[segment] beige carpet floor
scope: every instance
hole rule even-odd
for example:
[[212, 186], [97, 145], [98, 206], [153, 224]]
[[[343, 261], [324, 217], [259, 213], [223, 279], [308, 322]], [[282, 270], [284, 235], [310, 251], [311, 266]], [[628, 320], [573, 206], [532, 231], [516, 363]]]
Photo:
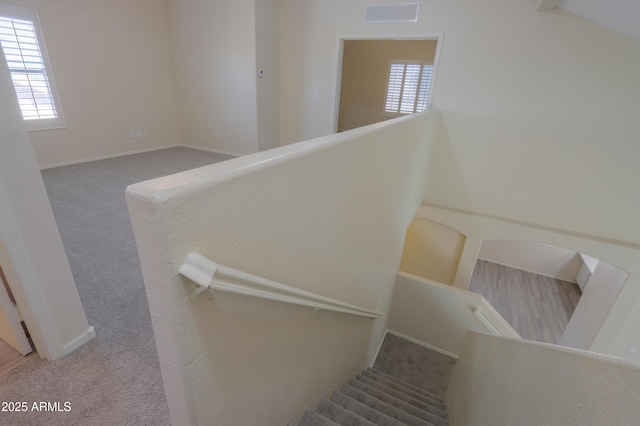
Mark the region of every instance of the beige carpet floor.
[[[136, 247], [124, 197], [127, 186], [133, 183], [225, 160], [227, 156], [185, 148], [172, 148], [147, 153], [45, 170], [42, 174], [78, 290], [89, 322], [96, 329], [96, 337], [86, 345], [62, 360], [50, 363], [32, 355], [22, 366], [0, 376], [0, 401], [28, 402], [29, 412], [0, 412], [0, 425], [169, 425], [168, 410]], [[62, 408], [67, 401], [71, 411], [38, 412], [30, 410], [34, 402], [58, 402]]]

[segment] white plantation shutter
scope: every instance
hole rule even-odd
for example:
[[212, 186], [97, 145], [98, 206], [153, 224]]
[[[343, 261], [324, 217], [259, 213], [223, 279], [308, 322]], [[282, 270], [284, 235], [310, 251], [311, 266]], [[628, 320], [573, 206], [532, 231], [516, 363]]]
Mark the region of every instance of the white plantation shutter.
[[391, 63], [390, 67], [385, 104], [385, 113], [400, 114], [407, 114], [425, 111], [429, 104], [429, 99], [433, 69], [433, 65], [418, 63], [420, 62], [401, 62], [397, 61]]
[[35, 20], [24, 19], [13, 16], [2, 16], [6, 10], [0, 8], [0, 42], [12, 79], [22, 114], [30, 130], [63, 127], [62, 117], [56, 104], [56, 98], [51, 80], [50, 73], [47, 69], [47, 61], [38, 36]]
[[392, 63], [390, 67], [389, 80], [388, 78], [387, 94], [385, 106], [385, 111], [390, 112], [398, 112], [404, 79], [404, 64]]
[[429, 104], [431, 88], [432, 79], [433, 75], [433, 65], [422, 65], [422, 73], [420, 83], [420, 88], [418, 94], [418, 98], [416, 102], [416, 112], [421, 112], [426, 110]]

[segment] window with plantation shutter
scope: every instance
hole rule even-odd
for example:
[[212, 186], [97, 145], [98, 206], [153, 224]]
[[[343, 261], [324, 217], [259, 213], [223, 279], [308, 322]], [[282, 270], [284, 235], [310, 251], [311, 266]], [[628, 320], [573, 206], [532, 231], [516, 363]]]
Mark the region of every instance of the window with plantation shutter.
[[433, 70], [433, 65], [419, 62], [403, 61], [393, 61], [390, 65], [384, 111], [387, 115], [399, 115], [408, 114], [425, 111], [429, 106], [429, 102]]
[[23, 118], [27, 125], [27, 130], [41, 130], [65, 127], [53, 81], [53, 77], [40, 32], [39, 23], [35, 11], [5, 6], [0, 6], [0, 43], [12, 80], [18, 100]]

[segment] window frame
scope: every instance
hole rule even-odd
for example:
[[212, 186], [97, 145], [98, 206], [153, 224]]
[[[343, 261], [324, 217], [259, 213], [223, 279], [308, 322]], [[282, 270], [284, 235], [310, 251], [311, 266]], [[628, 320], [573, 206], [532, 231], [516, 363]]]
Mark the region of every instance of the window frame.
[[[63, 112], [59, 95], [43, 32], [38, 13], [36, 10], [3, 4], [0, 4], [0, 17], [13, 19], [30, 21], [33, 25], [39, 48], [51, 97], [56, 111], [57, 118], [31, 119], [23, 119], [28, 131], [37, 131], [63, 129], [67, 127]], [[2, 51], [2, 61], [4, 61], [4, 66], [9, 72], [6, 57]], [[3, 50], [0, 45], [0, 51]]]
[[[431, 70], [429, 74], [430, 84], [428, 88], [427, 93], [424, 111], [431, 109], [431, 99], [432, 95], [435, 71], [435, 64], [426, 61], [412, 60], [390, 60], [387, 69], [387, 83], [385, 87], [385, 95], [382, 107], [382, 115], [386, 117], [398, 117], [412, 114], [418, 112], [424, 112], [416, 110], [420, 97], [420, 86], [421, 84], [425, 66], [430, 66]], [[414, 99], [414, 106], [412, 112], [401, 112], [402, 106], [402, 96], [404, 89], [407, 65], [420, 65], [420, 70], [417, 85], [418, 85]], [[404, 66], [402, 86], [397, 112], [387, 110], [388, 97], [391, 80], [392, 67], [399, 64]]]

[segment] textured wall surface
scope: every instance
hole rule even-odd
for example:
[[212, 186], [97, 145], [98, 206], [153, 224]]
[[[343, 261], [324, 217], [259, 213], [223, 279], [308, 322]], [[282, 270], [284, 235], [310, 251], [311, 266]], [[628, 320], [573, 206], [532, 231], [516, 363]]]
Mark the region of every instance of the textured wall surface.
[[472, 308], [476, 306], [492, 325], [503, 335], [508, 336], [519, 337], [517, 333], [481, 295], [424, 279], [420, 277], [400, 272], [397, 277], [389, 319], [389, 330], [423, 343], [440, 351], [455, 357], [460, 353], [464, 337], [467, 330], [490, 333], [486, 326], [474, 315]]
[[5, 60], [1, 56], [0, 61], [0, 249], [7, 275], [17, 278], [13, 289], [15, 298], [20, 302], [23, 318], [30, 329], [35, 343], [42, 356], [52, 359], [59, 359], [93, 337], [93, 329], [89, 327], [62, 244], [59, 233], [25, 125], [22, 119], [9, 72]]
[[304, 408], [317, 404], [319, 398], [367, 364], [380, 341], [387, 321], [373, 320], [216, 292], [212, 295], [204, 293], [192, 301], [187, 291], [187, 282], [176, 273], [189, 252], [198, 252], [220, 264], [366, 308], [388, 313], [395, 276], [398, 269], [405, 232], [420, 203], [427, 158], [436, 111], [239, 158], [129, 187], [127, 199], [137, 240], [163, 376], [173, 424], [244, 424], [281, 425], [300, 417]]
[[631, 425], [640, 423], [640, 413], [637, 408], [640, 403], [640, 364], [590, 353], [529, 341], [517, 341], [470, 332], [466, 337], [447, 394], [449, 421], [452, 426], [469, 425], [541, 425], [545, 424], [568, 425]]

